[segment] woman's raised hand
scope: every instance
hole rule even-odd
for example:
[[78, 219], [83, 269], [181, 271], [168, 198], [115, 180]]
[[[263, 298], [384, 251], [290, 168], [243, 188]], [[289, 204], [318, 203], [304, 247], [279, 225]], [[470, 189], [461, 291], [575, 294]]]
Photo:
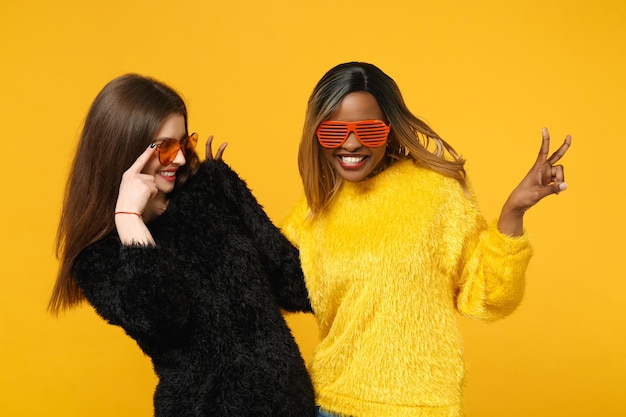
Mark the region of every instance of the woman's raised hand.
[[124, 173], [120, 185], [115, 211], [118, 212], [132, 212], [142, 214], [149, 200], [156, 196], [158, 190], [153, 175], [143, 174], [142, 171], [150, 160], [156, 148], [153, 144], [148, 147]]
[[503, 233], [514, 236], [520, 236], [523, 231], [523, 216], [525, 212], [545, 197], [552, 194], [557, 194], [567, 188], [564, 177], [564, 169], [562, 165], [556, 163], [565, 155], [571, 144], [571, 136], [567, 135], [563, 143], [556, 151], [549, 156], [550, 140], [548, 131], [545, 127], [542, 131], [542, 142], [538, 156], [533, 166], [520, 183], [512, 192], [503, 207], [498, 224], [499, 230]]
[[130, 168], [125, 171], [122, 177], [115, 210], [120, 215], [115, 215], [115, 223], [121, 242], [126, 245], [134, 244], [155, 246], [153, 237], [141, 217], [149, 201], [159, 193], [153, 175], [143, 174], [142, 171], [153, 155], [156, 148], [153, 143], [140, 155]]
[[223, 155], [224, 150], [228, 144], [225, 142], [221, 144], [216, 153], [214, 157], [213, 155], [212, 148], [213, 135], [210, 135], [206, 143], [206, 159], [209, 160], [221, 160]]

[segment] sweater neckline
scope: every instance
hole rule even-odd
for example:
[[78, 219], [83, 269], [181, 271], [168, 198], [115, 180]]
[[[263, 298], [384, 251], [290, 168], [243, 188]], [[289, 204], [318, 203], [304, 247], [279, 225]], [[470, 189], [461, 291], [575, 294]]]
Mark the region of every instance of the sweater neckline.
[[416, 166], [411, 159], [403, 159], [395, 162], [374, 176], [358, 182], [343, 181], [342, 187], [347, 190], [360, 191], [365, 191], [370, 189], [380, 182], [386, 181], [389, 176], [395, 175], [397, 171], [402, 170], [404, 166], [411, 165]]

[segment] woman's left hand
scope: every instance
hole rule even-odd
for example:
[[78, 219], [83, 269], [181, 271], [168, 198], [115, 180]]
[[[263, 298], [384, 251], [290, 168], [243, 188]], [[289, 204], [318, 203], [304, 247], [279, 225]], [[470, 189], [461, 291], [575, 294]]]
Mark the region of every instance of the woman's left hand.
[[213, 135], [210, 135], [206, 143], [206, 159], [209, 160], [221, 160], [223, 155], [224, 150], [228, 144], [227, 142], [222, 143], [214, 156], [212, 151], [212, 147]]
[[567, 188], [564, 178], [564, 167], [556, 163], [565, 155], [571, 144], [571, 136], [567, 135], [562, 145], [548, 157], [550, 142], [549, 132], [545, 127], [542, 131], [542, 144], [537, 158], [533, 166], [517, 187], [513, 191], [508, 198], [503, 207], [498, 224], [499, 230], [503, 233], [514, 236], [520, 236], [523, 231], [523, 216], [525, 212], [545, 197], [552, 194], [557, 194]]

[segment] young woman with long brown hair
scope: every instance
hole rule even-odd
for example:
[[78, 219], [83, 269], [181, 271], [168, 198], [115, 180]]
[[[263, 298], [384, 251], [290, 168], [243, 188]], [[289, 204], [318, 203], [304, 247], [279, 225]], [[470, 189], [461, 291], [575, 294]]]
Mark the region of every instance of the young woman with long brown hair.
[[316, 414], [313, 390], [300, 353], [280, 310], [311, 311], [296, 249], [285, 239], [264, 212], [245, 184], [221, 159], [224, 144], [213, 157], [210, 137], [206, 144], [207, 160], [201, 163], [194, 149], [198, 136], [187, 132], [187, 109], [180, 95], [160, 81], [130, 73], [110, 81], [97, 96], [87, 116], [70, 173], [56, 244], [61, 265], [49, 306], [53, 313], [78, 305], [85, 298], [105, 320], [124, 329], [151, 358], [159, 381], [154, 397], [154, 416], [267, 416], [302, 417]]

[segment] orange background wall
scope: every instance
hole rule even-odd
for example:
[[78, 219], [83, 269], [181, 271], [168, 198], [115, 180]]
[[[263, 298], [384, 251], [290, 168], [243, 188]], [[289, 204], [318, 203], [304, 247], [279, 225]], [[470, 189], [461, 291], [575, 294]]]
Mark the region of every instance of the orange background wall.
[[[0, 220], [0, 416], [151, 416], [155, 381], [149, 361], [120, 329], [105, 324], [87, 305], [54, 319], [44, 311], [57, 268], [53, 244], [65, 181], [81, 123], [93, 98], [107, 81], [127, 71], [158, 77], [181, 91], [189, 104], [191, 129], [230, 142], [225, 159], [244, 177], [272, 218], [278, 222], [302, 193], [295, 159], [306, 100], [315, 83], [332, 65], [349, 60], [367, 60], [380, 66], [398, 82], [410, 106], [468, 159], [468, 167], [486, 217], [494, 218], [506, 196], [529, 169], [539, 149], [542, 126], [550, 128], [556, 146], [569, 132], [575, 141], [564, 161], [569, 191], [547, 199], [527, 214], [526, 224], [537, 252], [530, 266], [526, 298], [516, 314], [492, 325], [459, 318], [469, 370], [467, 391], [467, 417], [576, 416], [626, 415], [626, 276], [624, 265], [624, 171], [626, 103], [626, 4], [623, 0], [429, 1], [318, 0], [305, 3], [291, 0], [167, 1], [112, 0], [108, 2], [3, 0], [0, 6], [0, 163], [3, 174]], [[314, 321], [306, 315], [288, 319], [307, 359], [317, 336]]]

